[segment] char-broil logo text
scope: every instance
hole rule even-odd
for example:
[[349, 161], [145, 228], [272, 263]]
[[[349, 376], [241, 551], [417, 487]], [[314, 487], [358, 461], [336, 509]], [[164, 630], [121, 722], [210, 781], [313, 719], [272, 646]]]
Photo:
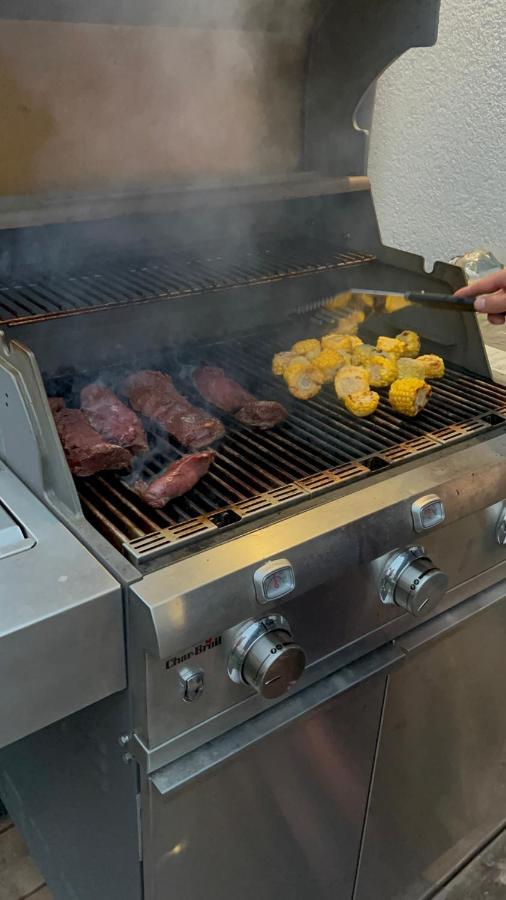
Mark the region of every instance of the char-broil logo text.
[[170, 658], [166, 663], [166, 668], [170, 669], [193, 658], [202, 654], [222, 644], [222, 636], [216, 636], [205, 641], [197, 645], [193, 648], [178, 656]]

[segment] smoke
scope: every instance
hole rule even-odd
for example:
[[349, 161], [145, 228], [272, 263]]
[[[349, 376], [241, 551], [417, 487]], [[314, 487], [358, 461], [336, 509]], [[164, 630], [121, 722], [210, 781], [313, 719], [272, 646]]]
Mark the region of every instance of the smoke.
[[[158, 1], [158, 7], [148, 3], [147, 25], [118, 25], [89, 23], [100, 14], [88, 9], [85, 22], [4, 22], [0, 31], [0, 81], [4, 86], [9, 123], [7, 144], [1, 151], [0, 165], [1, 193], [20, 193], [120, 189], [214, 177], [291, 170], [298, 163], [302, 77], [305, 54], [304, 27], [308, 1], [264, 3], [253, 0], [223, 0], [210, 4], [206, 14], [193, 3], [194, 16], [184, 12], [180, 0], [172, 4]], [[180, 20], [178, 27], [165, 23]]]

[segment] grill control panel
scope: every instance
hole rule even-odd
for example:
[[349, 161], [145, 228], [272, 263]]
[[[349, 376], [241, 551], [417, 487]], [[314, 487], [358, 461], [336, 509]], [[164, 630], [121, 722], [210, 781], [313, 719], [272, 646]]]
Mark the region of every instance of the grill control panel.
[[379, 590], [382, 602], [387, 605], [395, 605], [404, 609], [415, 616], [424, 615], [434, 610], [442, 600], [448, 586], [448, 577], [436, 567], [426, 555], [423, 547], [412, 547], [405, 550], [400, 550], [393, 553], [388, 559], [381, 575]]

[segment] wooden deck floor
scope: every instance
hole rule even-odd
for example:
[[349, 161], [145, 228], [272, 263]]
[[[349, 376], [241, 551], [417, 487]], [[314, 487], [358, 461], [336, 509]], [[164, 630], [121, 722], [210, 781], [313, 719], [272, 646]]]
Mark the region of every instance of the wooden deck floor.
[[2, 817], [0, 821], [0, 900], [44, 900], [53, 900], [51, 895], [36, 867], [30, 858], [25, 844], [18, 831], [7, 817]]

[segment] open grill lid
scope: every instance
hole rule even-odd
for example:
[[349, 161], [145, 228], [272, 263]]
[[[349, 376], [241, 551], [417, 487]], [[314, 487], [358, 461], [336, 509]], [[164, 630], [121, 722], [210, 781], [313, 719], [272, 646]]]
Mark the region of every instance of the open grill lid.
[[[43, 203], [52, 222], [55, 207], [62, 209], [62, 219], [113, 216], [114, 203], [129, 194], [132, 208], [144, 209], [146, 188], [150, 185], [182, 184], [186, 193], [199, 189], [200, 181], [214, 179], [218, 192], [223, 189], [223, 178], [232, 183], [266, 177], [277, 184], [289, 172], [305, 180], [326, 175], [346, 177], [366, 174], [367, 134], [361, 128], [360, 105], [383, 70], [410, 47], [431, 45], [436, 41], [439, 0], [284, 0], [195, 0], [191, 2], [120, 0], [91, 4], [81, 0], [6, 0], [1, 6], [2, 38], [18, 51], [8, 57], [8, 74], [13, 85], [21, 84], [18, 102], [24, 104], [39, 124], [33, 128], [13, 110], [9, 114], [10, 179], [16, 177], [16, 147], [26, 164], [29, 179], [19, 180], [16, 203], [5, 199], [0, 203], [0, 223], [22, 223], [15, 213], [23, 210], [26, 224], [41, 221], [41, 203], [22, 196], [24, 184], [30, 196], [50, 192]], [[72, 79], [64, 77], [72, 57]], [[111, 202], [105, 210], [104, 199], [108, 194]], [[7, 185], [0, 193], [12, 193]]]

